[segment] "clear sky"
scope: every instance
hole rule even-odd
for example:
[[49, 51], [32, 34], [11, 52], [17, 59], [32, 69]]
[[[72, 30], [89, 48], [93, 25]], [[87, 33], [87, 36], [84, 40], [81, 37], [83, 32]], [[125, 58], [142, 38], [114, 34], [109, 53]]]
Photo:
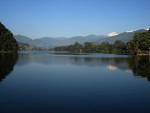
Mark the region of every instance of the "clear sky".
[[110, 33], [111, 32], [120, 32], [150, 27], [150, 0], [0, 0], [0, 21], [6, 26], [15, 34], [21, 34], [33, 38], [37, 38], [45, 36], [56, 37], [67, 37], [80, 35], [97, 34], [97, 35]]

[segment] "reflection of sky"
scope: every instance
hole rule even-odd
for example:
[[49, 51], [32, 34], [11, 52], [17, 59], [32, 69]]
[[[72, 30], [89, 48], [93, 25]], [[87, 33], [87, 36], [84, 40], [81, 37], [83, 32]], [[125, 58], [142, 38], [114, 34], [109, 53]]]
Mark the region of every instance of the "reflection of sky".
[[[129, 57], [128, 57], [124, 55], [121, 58], [121, 55], [115, 55], [109, 54], [111, 55], [105, 54], [82, 54], [78, 55], [76, 54], [62, 53], [52, 54], [54, 53], [40, 52], [42, 53], [38, 52], [33, 54], [32, 52], [30, 53], [27, 52], [26, 54], [21, 54], [19, 55], [19, 59], [16, 66], [20, 66], [18, 67], [25, 66], [23, 67], [32, 65], [31, 64], [35, 65], [39, 65], [44, 66], [49, 68], [51, 66], [63, 66], [70, 66], [78, 67], [83, 66], [81, 67], [100, 69], [98, 70], [106, 71], [110, 70], [110, 72], [114, 71], [114, 72], [118, 71], [122, 71], [127, 74], [128, 72], [137, 76], [138, 75], [134, 73], [139, 72], [138, 77], [139, 76], [144, 76], [141, 74], [142, 70], [141, 72], [137, 71], [142, 68], [135, 67], [137, 68], [134, 67], [137, 62], [135, 62], [135, 58]], [[148, 73], [148, 70], [146, 70], [146, 73]], [[144, 75], [145, 76], [150, 74], [148, 74]], [[132, 64], [134, 65], [131, 65]]]
[[[20, 56], [19, 60], [14, 68], [10, 76], [7, 77], [0, 86], [0, 101], [1, 105], [0, 107], [0, 111], [5, 110], [13, 109], [18, 110], [18, 105], [20, 110], [16, 113], [19, 113], [26, 108], [31, 108], [35, 109], [34, 113], [36, 113], [42, 109], [44, 113], [54, 108], [60, 108], [64, 109], [72, 108], [72, 111], [66, 111], [72, 113], [76, 109], [84, 111], [86, 109], [92, 113], [95, 108], [99, 109], [98, 113], [105, 112], [100, 109], [106, 109], [110, 108], [110, 113], [112, 109], [118, 110], [118, 104], [121, 109], [118, 111], [113, 111], [119, 113], [124, 110], [129, 110], [133, 111], [133, 109], [145, 112], [149, 108], [150, 100], [150, 84], [143, 79], [135, 79], [132, 74], [124, 71], [129, 70], [128, 63], [128, 58], [115, 58], [109, 57], [97, 58], [93, 57], [93, 58], [73, 56], [65, 56], [57, 55], [53, 56], [48, 54], [37, 54], [35, 55], [24, 55]], [[107, 67], [110, 69], [116, 71], [108, 71]], [[26, 112], [32, 112], [31, 110]], [[131, 63], [135, 65], [132, 61]], [[143, 107], [141, 110], [141, 105]], [[6, 113], [5, 111], [1, 113]]]
[[128, 69], [127, 57], [125, 56], [121, 57], [120, 55], [108, 55], [110, 56], [103, 54], [99, 54], [81, 55], [63, 55], [45, 54], [21, 54], [18, 61], [17, 65], [20, 66], [27, 65], [32, 63], [36, 64], [49, 65], [71, 65], [82, 66], [97, 67], [101, 67], [106, 68], [113, 71], [119, 69], [124, 70], [128, 70], [129, 68]]

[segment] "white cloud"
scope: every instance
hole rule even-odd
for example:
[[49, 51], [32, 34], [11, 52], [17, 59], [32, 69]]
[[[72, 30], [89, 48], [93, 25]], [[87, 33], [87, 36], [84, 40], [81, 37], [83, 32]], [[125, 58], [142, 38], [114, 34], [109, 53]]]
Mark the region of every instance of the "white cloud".
[[114, 32], [110, 33], [106, 35], [110, 37], [118, 35], [118, 33]]

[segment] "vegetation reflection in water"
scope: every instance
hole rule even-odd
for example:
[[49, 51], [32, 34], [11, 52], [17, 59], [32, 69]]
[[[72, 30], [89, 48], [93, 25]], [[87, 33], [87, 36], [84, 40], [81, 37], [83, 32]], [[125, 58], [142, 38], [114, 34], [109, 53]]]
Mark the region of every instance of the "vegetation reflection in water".
[[9, 74], [13, 71], [14, 66], [17, 62], [18, 58], [18, 54], [14, 53], [9, 53], [5, 54], [0, 54], [0, 82]]
[[[65, 56], [67, 60], [68, 59], [71, 60], [73, 64], [78, 65], [82, 65], [95, 66], [93, 65], [100, 66], [104, 66], [108, 69], [113, 71], [119, 69], [128, 72], [132, 72], [135, 77], [146, 77], [149, 81], [150, 79], [150, 57], [148, 56], [133, 56], [123, 57], [119, 56], [115, 57], [111, 57], [111, 54], [109, 58], [109, 56], [104, 54], [104, 57], [102, 54], [102, 57], [95, 57], [95, 55], [91, 54], [82, 54], [76, 55], [78, 54], [62, 53], [50, 53], [50, 55], [55, 55], [57, 60], [58, 58], [59, 60], [57, 61], [64, 60]], [[0, 54], [0, 81], [11, 72], [13, 71], [13, 68], [16, 63], [18, 59], [18, 54]], [[20, 62], [28, 63], [31, 61], [26, 61], [26, 60], [30, 60], [30, 57], [28, 56], [32, 56], [40, 53], [29, 53], [23, 54], [23, 53], [19, 55], [21, 60], [24, 57], [26, 57], [25, 61], [24, 60]], [[39, 62], [40, 64], [40, 61], [43, 62], [41, 56], [39, 59], [35, 58], [35, 62]], [[60, 56], [64, 58], [62, 59], [60, 57]], [[44, 54], [43, 55], [44, 57]]]
[[129, 59], [128, 60], [128, 65], [130, 69], [131, 69], [135, 76], [144, 77], [146, 77], [150, 82], [150, 57], [148, 56], [136, 56], [138, 57], [133, 57]]
[[[124, 70], [124, 71], [133, 72], [133, 75], [136, 77], [146, 77], [150, 82], [150, 56], [134, 56], [122, 57], [124, 58], [120, 57], [119, 58], [117, 57], [106, 57], [96, 58], [86, 57], [81, 59], [81, 58], [76, 55], [89, 55], [87, 54], [72, 54], [70, 55], [75, 55], [77, 56], [73, 57], [76, 62], [80, 62], [80, 60], [84, 60], [86, 62], [94, 62], [98, 65], [102, 65], [103, 63], [107, 63], [106, 64], [111, 62], [113, 64], [111, 65], [107, 65], [106, 68], [113, 71], [114, 70], [119, 69], [117, 68]], [[64, 53], [68, 55], [70, 53]], [[117, 55], [120, 56], [124, 56], [122, 55]], [[57, 55], [59, 54], [58, 52]], [[62, 52], [61, 55], [63, 54]], [[129, 65], [126, 65], [127, 64]]]
[[[56, 111], [55, 113], [59, 113], [57, 109], [61, 109], [64, 113], [77, 112], [86, 112], [93, 113], [94, 111], [101, 112], [112, 112], [112, 108], [115, 113], [119, 113], [125, 110], [124, 112], [127, 112], [127, 110], [140, 112], [140, 110], [145, 112], [148, 107], [150, 101], [149, 94], [149, 85], [150, 75], [150, 57], [122, 56], [107, 54], [82, 54], [78, 55], [70, 54], [65, 54], [41, 53], [20, 53], [19, 55], [13, 54], [0, 54], [0, 92], [1, 90], [0, 99], [0, 108], [2, 113], [10, 113], [10, 109], [13, 109], [14, 113], [24, 113], [28, 112], [39, 113], [47, 113], [51, 112]], [[21, 112], [26, 108], [27, 108], [25, 112]], [[146, 78], [147, 80], [140, 78], [142, 77]], [[13, 104], [8, 104], [7, 102], [11, 102]], [[121, 106], [118, 109], [118, 103]]]

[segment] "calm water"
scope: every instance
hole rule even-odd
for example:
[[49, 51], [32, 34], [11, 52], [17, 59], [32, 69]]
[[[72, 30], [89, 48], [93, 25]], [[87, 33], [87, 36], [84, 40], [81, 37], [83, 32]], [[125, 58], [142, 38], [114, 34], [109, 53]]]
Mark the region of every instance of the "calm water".
[[150, 111], [150, 57], [131, 57], [118, 55], [96, 54], [83, 54], [79, 55], [75, 54], [52, 53], [40, 52], [28, 52], [24, 53], [20, 53], [19, 55], [0, 55], [0, 113], [124, 113], [149, 113]]

